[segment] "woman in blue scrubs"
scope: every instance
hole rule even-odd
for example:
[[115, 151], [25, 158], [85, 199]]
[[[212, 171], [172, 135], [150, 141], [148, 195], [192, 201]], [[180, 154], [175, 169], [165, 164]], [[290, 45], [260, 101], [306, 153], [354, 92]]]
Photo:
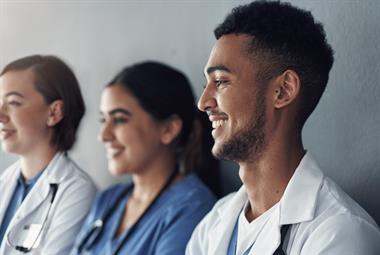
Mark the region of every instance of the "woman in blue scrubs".
[[195, 164], [197, 153], [196, 146], [200, 146], [197, 136], [196, 110], [192, 91], [186, 76], [174, 69], [158, 62], [144, 62], [126, 68], [119, 73], [102, 92], [100, 110], [102, 127], [98, 138], [105, 144], [109, 170], [114, 176], [132, 175], [132, 183], [117, 185], [99, 193], [88, 217], [78, 237], [72, 254], [89, 254], [170, 255], [184, 254], [186, 244], [195, 226], [211, 208], [216, 200], [212, 194], [191, 171]]

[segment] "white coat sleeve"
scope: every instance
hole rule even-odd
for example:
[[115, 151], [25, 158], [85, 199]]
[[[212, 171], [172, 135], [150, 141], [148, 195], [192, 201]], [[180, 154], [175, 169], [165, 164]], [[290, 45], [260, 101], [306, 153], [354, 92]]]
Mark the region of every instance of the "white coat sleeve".
[[313, 232], [306, 241], [301, 251], [301, 255], [308, 255], [312, 254], [334, 255], [340, 254], [351, 255], [363, 254], [368, 255], [378, 255], [380, 251], [380, 233], [377, 227], [361, 218], [344, 214], [332, 217], [324, 222], [318, 227]]
[[186, 255], [206, 255], [208, 250], [207, 243], [207, 231], [212, 211], [207, 214], [197, 226], [194, 230], [186, 248]]
[[83, 179], [74, 181], [67, 186], [62, 190], [58, 189], [56, 200], [57, 204], [50, 224], [47, 229], [47, 231], [42, 241], [41, 254], [56, 255], [68, 255], [72, 247], [76, 236], [80, 230], [83, 222], [87, 216], [96, 192], [96, 189], [90, 180], [85, 180]]
[[193, 232], [191, 237], [187, 245], [185, 255], [208, 255], [209, 247], [209, 231], [214, 228], [218, 224], [220, 223], [220, 218], [217, 211], [222, 207], [225, 206], [226, 201], [227, 201], [236, 193], [232, 193], [226, 196], [221, 199], [215, 204], [213, 208], [202, 220], [197, 226]]

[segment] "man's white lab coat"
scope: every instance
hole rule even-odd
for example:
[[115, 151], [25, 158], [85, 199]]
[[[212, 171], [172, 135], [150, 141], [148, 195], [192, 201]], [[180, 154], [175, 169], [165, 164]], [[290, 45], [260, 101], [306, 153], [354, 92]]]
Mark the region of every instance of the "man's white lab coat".
[[[286, 255], [314, 255], [318, 254], [345, 255], [380, 255], [380, 230], [372, 218], [354, 201], [346, 194], [331, 180], [324, 175], [308, 152], [300, 163], [290, 181], [278, 205], [256, 240], [249, 254], [262, 255], [272, 255], [280, 243], [280, 225], [292, 224], [285, 239]], [[201, 222], [194, 231], [186, 251], [186, 255], [226, 255], [233, 228], [247, 199], [244, 184], [237, 193], [231, 194], [217, 202], [213, 209]]]

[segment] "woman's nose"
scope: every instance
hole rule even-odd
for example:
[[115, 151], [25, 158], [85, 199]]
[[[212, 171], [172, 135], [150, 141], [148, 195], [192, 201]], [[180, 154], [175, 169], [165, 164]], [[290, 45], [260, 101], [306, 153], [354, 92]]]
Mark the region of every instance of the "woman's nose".
[[0, 123], [5, 123], [9, 121], [9, 117], [8, 115], [4, 109], [4, 108], [3, 104], [0, 104]]
[[113, 140], [114, 137], [112, 129], [112, 124], [111, 124], [106, 121], [102, 124], [102, 126], [100, 130], [98, 136], [99, 141], [103, 142], [104, 143], [108, 142]]

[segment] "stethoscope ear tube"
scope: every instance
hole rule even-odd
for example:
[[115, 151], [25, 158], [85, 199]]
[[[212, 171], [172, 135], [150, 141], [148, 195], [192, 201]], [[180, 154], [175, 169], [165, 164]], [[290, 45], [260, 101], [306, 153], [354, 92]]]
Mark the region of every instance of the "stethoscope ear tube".
[[35, 244], [44, 230], [45, 228], [46, 223], [53, 203], [58, 189], [58, 184], [56, 183], [51, 183], [50, 186], [50, 191], [52, 195], [51, 194], [50, 204], [48, 210], [44, 219], [42, 223], [42, 226], [39, 231], [34, 241], [30, 247], [26, 247], [18, 245], [13, 245], [11, 241], [10, 240], [10, 231], [8, 234], [6, 238], [7, 240], [7, 244], [12, 247], [16, 250], [21, 252], [24, 253], [29, 253], [33, 248]]

